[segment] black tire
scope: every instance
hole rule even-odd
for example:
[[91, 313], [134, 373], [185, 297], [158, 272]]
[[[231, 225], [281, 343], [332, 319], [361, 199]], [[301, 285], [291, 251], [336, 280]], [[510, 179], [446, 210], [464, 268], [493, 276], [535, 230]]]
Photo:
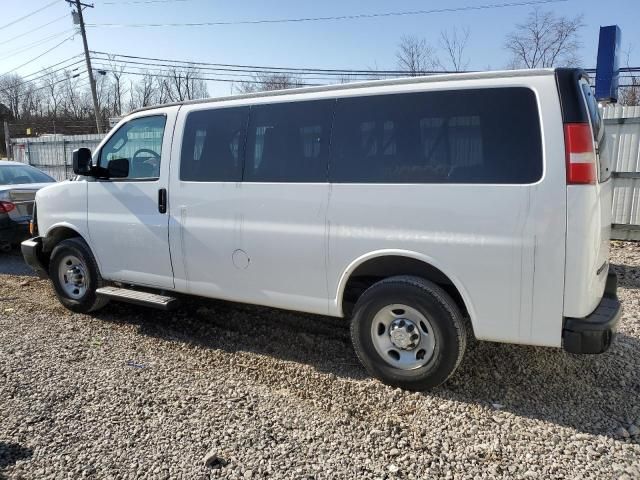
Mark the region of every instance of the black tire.
[[[49, 276], [52, 282], [57, 296], [60, 302], [67, 308], [75, 312], [82, 313], [87, 313], [95, 311], [103, 307], [108, 303], [108, 299], [96, 296], [96, 290], [105, 284], [101, 276], [96, 262], [94, 257], [85, 241], [80, 238], [76, 237], [64, 240], [57, 244], [53, 250], [50, 258], [49, 269]], [[71, 298], [65, 291], [58, 274], [61, 261], [68, 255], [73, 255], [82, 261], [85, 267], [85, 280], [87, 284], [86, 292], [79, 298]]]
[[[463, 358], [466, 347], [467, 333], [463, 318], [456, 304], [444, 290], [430, 281], [415, 276], [394, 276], [383, 280], [373, 285], [364, 292], [357, 301], [351, 325], [351, 335], [355, 350], [361, 362], [371, 375], [388, 385], [414, 391], [420, 391], [432, 388], [442, 384], [454, 373]], [[416, 310], [429, 321], [435, 345], [427, 363], [414, 369], [407, 370], [391, 365], [376, 349], [373, 338], [372, 325], [376, 314], [384, 308], [394, 304], [403, 304]]]

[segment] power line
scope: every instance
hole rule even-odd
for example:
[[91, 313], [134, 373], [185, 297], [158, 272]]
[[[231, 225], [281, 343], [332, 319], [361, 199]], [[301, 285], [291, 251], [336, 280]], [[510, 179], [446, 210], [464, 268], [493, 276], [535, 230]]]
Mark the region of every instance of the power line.
[[68, 30], [47, 36], [29, 44], [24, 45], [24, 46], [1, 58], [0, 57], [0, 61], [5, 59], [10, 58], [24, 52], [36, 47], [47, 43], [56, 38], [58, 38], [69, 33], [74, 29]]
[[17, 67], [2, 74], [0, 74], [0, 78], [1, 78], [27, 65], [49, 53], [55, 49], [59, 47], [66, 42], [72, 39], [74, 35], [72, 35], [61, 42], [57, 44], [53, 47], [47, 50], [41, 54], [22, 64]]
[[[29, 80], [25, 80], [19, 83], [13, 84], [3, 89], [0, 89], [0, 92], [5, 92], [10, 90], [24, 85], [31, 84], [35, 83], [44, 78], [57, 73], [61, 71], [70, 72], [76, 72], [80, 67], [70, 68], [83, 62], [83, 60], [79, 60], [55, 70], [47, 70], [47, 67], [36, 73], [43, 74], [35, 78]], [[26, 77], [20, 77], [24, 79]]]
[[[104, 62], [99, 65], [102, 69], [108, 70], [112, 70], [116, 67], [125, 68], [132, 68], [144, 71], [150, 68], [157, 70], [168, 71], [175, 69], [198, 72], [204, 72], [213, 75], [225, 75], [233, 77], [251, 77], [262, 74], [273, 75], [283, 75], [300, 76], [304, 75], [305, 80], [333, 81], [347, 76], [347, 74], [326, 74], [290, 72], [286, 71], [250, 70], [243, 69], [239, 70], [224, 68], [217, 68], [170, 64], [156, 64], [132, 61], [128, 61], [98, 58], [94, 57], [95, 61]], [[367, 78], [380, 75], [376, 72], [370, 72], [367, 74], [355, 74], [354, 77], [362, 77]], [[402, 72], [397, 75], [406, 74], [406, 72]]]
[[[53, 73], [47, 70], [52, 69], [58, 66], [66, 63], [82, 55], [83, 54], [77, 54], [57, 63], [43, 68], [37, 71], [25, 75], [21, 75], [22, 80], [23, 79], [34, 76], [34, 75], [38, 75], [44, 72], [48, 71], [48, 73]], [[66, 65], [55, 71], [60, 71], [75, 65], [82, 62], [84, 60], [78, 60], [70, 64]], [[33, 81], [32, 79], [28, 81]]]
[[58, 3], [58, 0], [54, 0], [46, 5], [34, 11], [8, 23], [4, 25], [0, 26], [0, 30], [4, 29], [30, 17]]
[[68, 18], [68, 14], [64, 15], [56, 18], [48, 22], [38, 26], [25, 32], [21, 34], [12, 36], [13, 37], [0, 43], [0, 46], [14, 41], [25, 36], [33, 34], [34, 31], [38, 31], [47, 26], [64, 19]]
[[403, 16], [423, 15], [439, 13], [448, 13], [464, 11], [481, 10], [522, 6], [529, 6], [565, 2], [570, 0], [531, 0], [527, 1], [478, 5], [472, 5], [460, 7], [448, 7], [435, 9], [364, 14], [358, 14], [334, 16], [310, 17], [279, 19], [270, 19], [227, 21], [193, 22], [189, 23], [145, 23], [123, 24], [104, 23], [102, 24], [87, 24], [88, 27], [113, 27], [118, 28], [163, 27], [183, 27], [206, 26], [248, 25], [263, 24], [273, 24], [330, 21], [355, 20], [375, 18]]
[[[34, 93], [51, 87], [70, 80], [73, 79], [84, 80], [80, 77], [84, 74], [78, 74], [75, 76], [71, 77], [71, 79], [67, 78], [63, 78], [51, 84], [44, 85], [34, 89], [25, 92], [15, 97], [19, 98], [23, 98], [33, 94]], [[86, 87], [89, 83], [81, 85], [76, 85], [74, 88], [80, 89]]]
[[[197, 80], [217, 82], [232, 83], [238, 83], [267, 84], [272, 83], [268, 81], [250, 80], [243, 80], [223, 78], [197, 77], [189, 77], [188, 80]], [[126, 71], [122, 71], [121, 73], [130, 75], [143, 76], [150, 75], [148, 76], [163, 78], [175, 78], [174, 75], [168, 74], [170, 72], [164, 73], [147, 73]], [[299, 86], [319, 86], [319, 84], [300, 83]], [[183, 80], [187, 80], [188, 78], [182, 77]]]
[[[183, 65], [175, 65], [191, 68], [195, 66], [205, 66], [220, 67], [219, 70], [226, 68], [236, 69], [234, 71], [243, 71], [239, 69], [248, 69], [248, 71], [253, 71], [265, 73], [281, 73], [304, 74], [305, 72], [317, 74], [354, 75], [360, 74], [365, 75], [372, 75], [379, 74], [383, 75], [406, 74], [406, 71], [396, 70], [365, 70], [343, 69], [331, 69], [309, 68], [247, 65], [229, 64], [212, 63], [197, 61], [174, 60], [158, 58], [108, 53], [109, 52], [91, 51], [91, 53], [109, 57], [103, 60], [111, 60], [116, 57], [153, 61], [154, 62], [170, 62]], [[422, 71], [417, 73], [431, 74], [436, 73], [455, 73], [450, 71]]]
[[[240, 83], [263, 84], [268, 84], [272, 83], [268, 81], [252, 80], [247, 80], [223, 78], [215, 78], [200, 76], [196, 77], [188, 77], [188, 80], [194, 80], [205, 81], [229, 83]], [[149, 73], [126, 71], [122, 71], [123, 74], [140, 76], [144, 76], [148, 75], [152, 77], [165, 78], [176, 78], [169, 72], [160, 70], [159, 73]], [[299, 83], [298, 86], [319, 86], [319, 84], [303, 83]], [[183, 75], [182, 79], [187, 80]]]
[[[328, 75], [362, 75], [366, 76], [377, 75], [399, 75], [408, 73], [402, 70], [374, 70], [338, 69], [328, 69], [309, 67], [288, 67], [233, 64], [213, 63], [209, 62], [171, 59], [130, 55], [98, 51], [90, 51], [90, 53], [97, 55], [96, 60], [102, 61], [141, 65], [178, 67], [188, 69], [195, 69], [219, 71], [268, 73], [289, 73], [295, 75], [317, 74]], [[441, 70], [426, 70], [415, 73], [426, 74], [465, 73]], [[640, 67], [620, 67], [620, 73], [640, 72]], [[583, 70], [588, 73], [596, 73], [596, 68], [587, 68]], [[130, 60], [123, 60], [120, 58], [139, 60], [147, 60], [147, 62], [141, 62]], [[158, 62], [169, 62], [167, 63], [156, 63]], [[205, 68], [210, 66], [214, 68]]]

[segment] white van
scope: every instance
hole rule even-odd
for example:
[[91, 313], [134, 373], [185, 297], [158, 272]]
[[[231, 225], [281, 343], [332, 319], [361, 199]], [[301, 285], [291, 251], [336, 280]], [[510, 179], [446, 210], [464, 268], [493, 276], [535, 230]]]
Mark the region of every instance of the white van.
[[388, 384], [409, 389], [426, 389], [450, 378], [463, 357], [468, 334], [479, 340], [557, 347], [576, 353], [601, 353], [609, 347], [621, 311], [608, 261], [612, 194], [609, 165], [597, 155], [603, 124], [585, 75], [580, 70], [558, 69], [442, 75], [233, 96], [141, 109], [121, 120], [92, 155], [86, 148], [74, 152], [74, 170], [80, 178], [43, 189], [37, 194], [33, 239], [23, 243], [24, 257], [39, 272], [50, 277], [61, 302], [73, 311], [90, 313], [114, 299], [169, 309], [186, 294], [349, 318], [356, 352], [370, 373]]

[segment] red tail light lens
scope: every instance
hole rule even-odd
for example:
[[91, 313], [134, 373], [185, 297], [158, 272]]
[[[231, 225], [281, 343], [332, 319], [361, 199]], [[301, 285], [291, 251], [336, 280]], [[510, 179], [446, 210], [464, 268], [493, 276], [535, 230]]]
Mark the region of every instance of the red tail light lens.
[[596, 184], [596, 157], [593, 137], [589, 123], [571, 123], [564, 126], [566, 158], [567, 176], [567, 184]]
[[15, 205], [14, 203], [6, 201], [0, 201], [0, 213], [8, 213], [14, 210], [16, 206]]

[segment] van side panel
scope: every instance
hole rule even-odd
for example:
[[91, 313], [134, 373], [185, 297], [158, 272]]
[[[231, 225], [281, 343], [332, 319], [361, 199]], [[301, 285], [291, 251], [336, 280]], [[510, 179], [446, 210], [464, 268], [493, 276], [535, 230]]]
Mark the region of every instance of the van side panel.
[[[564, 147], [561, 115], [554, 78], [550, 75], [523, 79], [504, 79], [482, 82], [434, 84], [433, 89], [472, 88], [507, 86], [529, 87], [535, 92], [540, 113], [544, 169], [542, 179], [536, 183], [520, 185], [500, 184], [331, 184], [328, 215], [329, 229], [328, 270], [329, 290], [337, 293], [330, 305], [331, 314], [341, 314], [340, 279], [356, 260], [386, 249], [402, 251], [416, 258], [428, 258], [455, 283], [462, 286], [476, 337], [485, 340], [560, 347], [561, 339], [564, 280], [564, 245], [566, 228]], [[506, 124], [502, 135], [510, 134]]]
[[[511, 186], [427, 185], [402, 185], [402, 195], [395, 195], [398, 185], [333, 185], [330, 198], [329, 273], [330, 288], [337, 289], [336, 282], [352, 260], [377, 250], [394, 249], [404, 250], [408, 256], [432, 258], [435, 266], [452, 279], [458, 279], [468, 293], [469, 310], [476, 313], [472, 320], [476, 337], [480, 339], [510, 342], [517, 342], [521, 336], [519, 319], [525, 316], [528, 325], [530, 317], [534, 243], [531, 235], [527, 241], [521, 234], [527, 230], [530, 206], [528, 192], [523, 188]], [[521, 279], [523, 275], [530, 280], [523, 283]], [[529, 307], [522, 312], [521, 303]], [[387, 200], [383, 203], [379, 202], [380, 197]]]
[[[176, 290], [195, 295], [327, 315], [326, 254], [326, 210], [329, 186], [326, 182], [291, 183], [272, 181], [215, 181], [208, 179], [180, 180], [180, 161], [187, 163], [188, 153], [183, 155], [182, 148], [188, 115], [194, 112], [217, 112], [205, 105], [183, 106], [178, 117], [176, 134], [173, 145], [170, 191], [170, 210], [169, 239], [175, 275]], [[205, 140], [201, 162], [222, 162], [224, 150], [211, 152]], [[204, 138], [217, 138], [223, 129], [212, 127]], [[248, 147], [252, 154], [260, 149]]]

